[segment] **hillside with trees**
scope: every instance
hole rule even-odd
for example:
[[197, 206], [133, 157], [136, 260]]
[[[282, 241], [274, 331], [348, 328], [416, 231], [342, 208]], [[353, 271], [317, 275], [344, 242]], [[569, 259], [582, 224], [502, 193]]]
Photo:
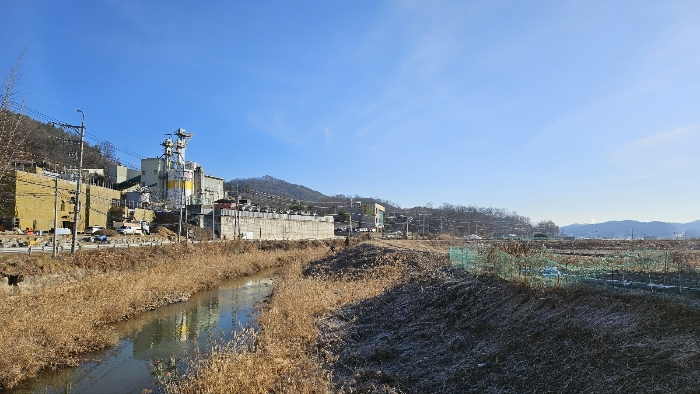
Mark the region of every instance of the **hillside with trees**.
[[[23, 167], [37, 165], [59, 172], [65, 169], [77, 168], [79, 163], [80, 136], [73, 132], [69, 132], [51, 123], [43, 123], [28, 116], [24, 112], [31, 112], [19, 98], [15, 90], [18, 75], [21, 68], [22, 54], [18, 59], [3, 82], [2, 93], [0, 100], [0, 174], [14, 167]], [[108, 166], [119, 162], [115, 155], [115, 147], [108, 142], [97, 145], [91, 145], [85, 141], [83, 159], [83, 168], [102, 169], [106, 172]]]
[[544, 221], [533, 224], [529, 218], [504, 209], [446, 204], [434, 208], [431, 203], [419, 207], [403, 208], [394, 202], [376, 197], [353, 196], [338, 194], [329, 196], [304, 186], [290, 183], [270, 176], [264, 176], [257, 178], [239, 178], [226, 182], [225, 188], [233, 194], [238, 190], [242, 197], [250, 199], [256, 205], [284, 210], [312, 211], [320, 215], [335, 215], [339, 223], [345, 220], [349, 203], [377, 203], [383, 205], [386, 210], [384, 219], [387, 231], [405, 230], [407, 223], [410, 232], [427, 237], [436, 237], [442, 235], [461, 237], [472, 235], [486, 238], [497, 237], [529, 237], [540, 234], [552, 237], [559, 235], [559, 227], [551, 221]]
[[238, 191], [243, 194], [255, 195], [258, 199], [265, 200], [265, 194], [272, 196], [295, 200], [306, 201], [321, 201], [328, 198], [328, 196], [304, 186], [287, 182], [268, 175], [256, 178], [239, 178], [233, 179], [225, 183], [224, 189], [234, 194]]

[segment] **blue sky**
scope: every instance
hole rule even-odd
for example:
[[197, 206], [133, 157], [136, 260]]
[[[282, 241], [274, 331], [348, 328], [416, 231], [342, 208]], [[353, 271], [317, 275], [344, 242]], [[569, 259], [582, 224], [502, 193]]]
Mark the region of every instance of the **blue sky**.
[[[404, 207], [445, 203], [504, 208], [536, 220], [552, 219], [559, 225], [629, 219], [689, 222], [700, 218], [700, 154], [700, 2], [650, 1], [310, 1], [39, 1], [25, 0], [0, 4], [3, 38], [0, 42], [0, 66], [7, 70], [26, 47], [19, 92], [31, 109], [66, 123], [80, 124], [79, 108], [85, 112], [87, 132], [145, 157], [159, 156], [164, 135], [181, 127], [195, 134], [187, 149], [187, 159], [200, 163], [207, 173], [227, 179], [270, 175], [329, 194], [355, 194], [392, 200]], [[124, 155], [123, 161], [138, 164], [139, 159]]]

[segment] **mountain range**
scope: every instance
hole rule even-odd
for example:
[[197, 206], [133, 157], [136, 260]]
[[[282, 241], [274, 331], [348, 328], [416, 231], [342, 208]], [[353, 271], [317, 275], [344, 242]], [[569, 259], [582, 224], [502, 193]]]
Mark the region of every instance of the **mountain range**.
[[631, 238], [640, 239], [646, 236], [651, 236], [670, 239], [677, 238], [692, 238], [700, 236], [700, 220], [687, 223], [678, 223], [655, 221], [647, 222], [643, 222], [632, 220], [624, 220], [622, 221], [611, 221], [593, 224], [573, 224], [561, 227], [560, 229], [563, 235], [587, 238], [604, 238], [629, 239]]
[[[560, 234], [582, 238], [593, 238], [640, 239], [646, 236], [652, 236], [660, 238], [687, 238], [700, 237], [700, 220], [687, 223], [673, 223], [657, 221], [645, 222], [629, 220], [611, 221], [593, 224], [573, 224], [561, 227]], [[266, 204], [274, 205], [282, 201], [273, 201], [279, 196], [291, 200], [306, 202], [312, 205], [319, 205], [319, 202], [327, 202], [335, 200], [348, 200], [352, 198], [356, 200], [371, 200], [390, 206], [392, 210], [405, 211], [394, 203], [377, 199], [370, 199], [357, 196], [349, 196], [337, 195], [329, 196], [302, 185], [294, 184], [269, 176], [254, 178], [241, 178], [228, 181], [226, 186], [227, 190], [233, 191], [237, 189], [257, 200], [264, 200]], [[420, 207], [421, 212], [427, 211], [426, 207]], [[409, 207], [405, 212], [411, 211]]]

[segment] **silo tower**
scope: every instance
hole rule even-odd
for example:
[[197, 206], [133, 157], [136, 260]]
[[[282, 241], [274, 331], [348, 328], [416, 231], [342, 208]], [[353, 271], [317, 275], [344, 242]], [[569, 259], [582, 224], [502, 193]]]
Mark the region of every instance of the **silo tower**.
[[162, 145], [166, 148], [165, 155], [168, 163], [167, 199], [172, 202], [175, 209], [181, 208], [187, 205], [190, 197], [193, 193], [194, 185], [194, 176], [192, 168], [187, 168], [185, 157], [185, 149], [193, 134], [179, 128], [174, 135], [178, 138], [174, 142], [168, 138]]

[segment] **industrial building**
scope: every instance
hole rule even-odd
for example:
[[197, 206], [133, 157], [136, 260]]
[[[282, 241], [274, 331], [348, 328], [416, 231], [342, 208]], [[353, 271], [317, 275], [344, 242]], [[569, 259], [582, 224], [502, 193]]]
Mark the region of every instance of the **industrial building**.
[[5, 175], [0, 183], [0, 188], [4, 197], [0, 203], [0, 229], [12, 230], [16, 229], [49, 230], [55, 228], [54, 219], [58, 228], [75, 228], [81, 233], [86, 227], [97, 225], [109, 228], [126, 220], [146, 221], [151, 222], [155, 216], [152, 208], [165, 209], [176, 209], [191, 204], [212, 203], [223, 196], [223, 179], [206, 175], [199, 164], [184, 161], [184, 151], [192, 134], [180, 128], [173, 136], [177, 139], [166, 138], [162, 145], [167, 149], [160, 158], [143, 159], [141, 172], [117, 164], [108, 168], [109, 187], [100, 186], [90, 181], [96, 174], [103, 178], [103, 170], [82, 169], [84, 189], [80, 196], [78, 223], [74, 224], [74, 213], [76, 208], [77, 170], [69, 169], [61, 173], [50, 172], [36, 165], [22, 166], [26, 171], [17, 169]]
[[[142, 159], [140, 171], [117, 165], [109, 166], [107, 182], [101, 170], [82, 170], [83, 190], [80, 194], [80, 205], [75, 202], [78, 175], [76, 170], [69, 170], [62, 173], [49, 172], [34, 164], [26, 171], [16, 169], [0, 179], [0, 194], [4, 197], [0, 202], [0, 230], [28, 229], [49, 231], [54, 228], [76, 228], [79, 233], [89, 226], [100, 226], [111, 228], [128, 220], [152, 222], [155, 217], [154, 210], [186, 212], [183, 219], [191, 223], [196, 222], [202, 227], [212, 229], [221, 238], [288, 240], [333, 238], [333, 216], [298, 215], [286, 213], [254, 212], [246, 210], [250, 205], [225, 199], [224, 179], [206, 174], [201, 166], [195, 162], [185, 160], [185, 150], [193, 134], [179, 128], [174, 134], [168, 134], [161, 145], [164, 149], [160, 157]], [[365, 204], [363, 216], [368, 227], [383, 227], [383, 207], [376, 204]], [[77, 205], [79, 209], [76, 224], [73, 217]], [[90, 180], [99, 175], [102, 185]]]
[[151, 207], [161, 209], [179, 209], [187, 205], [212, 205], [214, 201], [224, 198], [224, 179], [206, 174], [203, 169], [198, 163], [185, 160], [185, 152], [187, 145], [193, 134], [187, 132], [183, 129], [179, 129], [172, 135], [167, 135], [161, 146], [165, 149], [160, 157], [152, 158], [145, 158], [141, 160], [141, 173], [133, 172], [129, 173], [123, 169], [110, 170], [110, 174], [125, 174], [120, 178], [113, 178], [113, 182], [127, 186], [132, 187], [128, 182], [134, 185], [144, 196], [139, 201]]
[[[34, 167], [31, 172], [13, 170], [3, 176], [0, 186], [0, 191], [3, 197], [0, 203], [0, 230], [27, 229], [48, 231], [54, 228], [55, 219], [59, 228], [73, 228], [76, 182], [59, 178], [57, 174], [44, 172], [41, 167]], [[108, 228], [112, 227], [114, 221], [121, 221], [127, 218], [150, 221], [154, 219], [152, 211], [124, 206], [120, 191], [103, 187], [87, 182], [84, 186], [84, 192], [80, 196], [80, 210], [77, 228], [80, 233], [88, 226], [98, 225]]]

